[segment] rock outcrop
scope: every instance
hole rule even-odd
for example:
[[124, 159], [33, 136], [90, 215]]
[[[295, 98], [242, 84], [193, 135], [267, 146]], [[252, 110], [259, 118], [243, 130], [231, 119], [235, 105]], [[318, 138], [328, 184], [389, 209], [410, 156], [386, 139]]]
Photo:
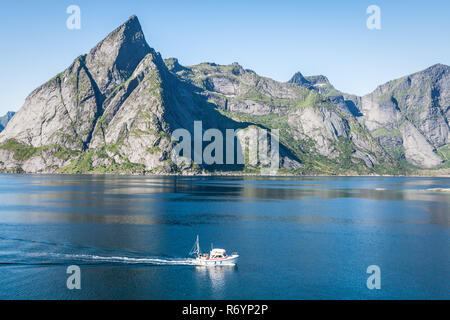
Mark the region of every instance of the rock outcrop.
[[383, 146], [399, 159], [406, 159], [409, 163], [424, 168], [433, 168], [439, 166], [447, 160], [440, 150], [447, 151], [450, 138], [449, 120], [450, 112], [450, 67], [441, 64], [437, 64], [425, 70], [389, 82], [380, 86], [372, 93], [362, 97], [359, 107], [363, 115], [360, 119], [364, 124]]

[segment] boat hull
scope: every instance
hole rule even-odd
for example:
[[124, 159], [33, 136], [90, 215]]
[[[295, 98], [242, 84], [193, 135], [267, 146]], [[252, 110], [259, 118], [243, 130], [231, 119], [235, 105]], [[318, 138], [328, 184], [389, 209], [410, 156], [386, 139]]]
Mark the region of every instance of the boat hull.
[[221, 266], [232, 265], [236, 265], [239, 257], [239, 255], [233, 255], [228, 257], [219, 259], [213, 259], [197, 258], [196, 261], [199, 265], [212, 266]]

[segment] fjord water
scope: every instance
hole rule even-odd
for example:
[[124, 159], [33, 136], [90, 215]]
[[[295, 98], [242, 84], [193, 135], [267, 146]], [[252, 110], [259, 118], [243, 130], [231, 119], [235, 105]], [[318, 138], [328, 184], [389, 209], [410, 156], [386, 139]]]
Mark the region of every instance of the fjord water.
[[[160, 177], [81, 175], [72, 176], [50, 175], [0, 175], [0, 299], [446, 299], [450, 298], [450, 194], [429, 189], [450, 187], [450, 178], [362, 177], [322, 177], [270, 178], [242, 177]], [[241, 257], [237, 267], [198, 267], [185, 257], [195, 239], [198, 233], [203, 250], [208, 250], [211, 242], [217, 247], [239, 252]], [[66, 267], [77, 264], [81, 269], [81, 290], [68, 290]], [[381, 290], [369, 290], [366, 285], [368, 265], [378, 265], [381, 270]]]

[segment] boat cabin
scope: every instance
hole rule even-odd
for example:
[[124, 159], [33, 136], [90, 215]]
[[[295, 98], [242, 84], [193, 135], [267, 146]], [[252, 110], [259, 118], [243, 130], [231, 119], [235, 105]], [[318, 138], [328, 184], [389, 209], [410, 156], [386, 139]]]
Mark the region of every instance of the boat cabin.
[[226, 250], [222, 249], [214, 249], [210, 251], [210, 255], [209, 258], [212, 259], [216, 259], [225, 258], [226, 256]]

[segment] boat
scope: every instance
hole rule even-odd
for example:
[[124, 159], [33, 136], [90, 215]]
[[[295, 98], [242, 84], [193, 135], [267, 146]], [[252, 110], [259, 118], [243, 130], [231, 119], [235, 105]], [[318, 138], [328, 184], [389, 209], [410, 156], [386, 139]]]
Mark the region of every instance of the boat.
[[236, 265], [239, 255], [235, 252], [230, 255], [227, 255], [226, 250], [217, 248], [211, 248], [210, 254], [204, 253], [202, 255], [199, 242], [199, 236], [197, 235], [194, 245], [189, 254], [196, 256], [195, 263], [199, 265], [210, 266], [232, 265]]

